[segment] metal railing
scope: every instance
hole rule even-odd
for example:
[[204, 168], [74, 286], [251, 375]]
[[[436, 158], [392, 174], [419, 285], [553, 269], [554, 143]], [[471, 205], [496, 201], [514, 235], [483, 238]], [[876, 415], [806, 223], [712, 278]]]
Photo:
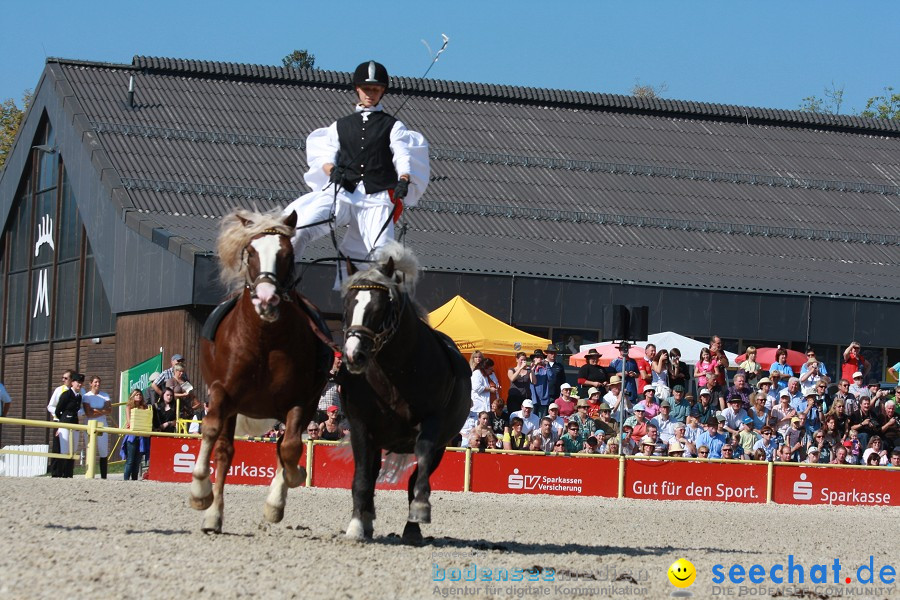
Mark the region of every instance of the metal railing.
[[[450, 447], [447, 452], [465, 452], [463, 492], [471, 492], [471, 486], [473, 455], [479, 453], [513, 455], [554, 456], [583, 459], [618, 460], [618, 498], [625, 498], [625, 472], [629, 461], [663, 462], [720, 463], [735, 465], [767, 465], [766, 502], [772, 503], [776, 462], [736, 459], [704, 459], [681, 457], [593, 454], [490, 449], [479, 451], [468, 448]], [[199, 434], [148, 432], [103, 426], [92, 420], [86, 425], [0, 417], [0, 424], [57, 429], [61, 428], [86, 432], [88, 439], [85, 458], [85, 478], [93, 479], [97, 471], [97, 438], [99, 434], [135, 435], [143, 437], [202, 438]], [[312, 487], [314, 467], [315, 446], [336, 446], [346, 443], [326, 440], [306, 440], [306, 487]], [[780, 467], [795, 467], [829, 469], [897, 470], [890, 466], [847, 465], [785, 462], [776, 464]], [[0, 450], [0, 454], [16, 454], [65, 459], [75, 459], [74, 444], [70, 444], [70, 454], [13, 450]], [[237, 435], [236, 440], [260, 440]]]

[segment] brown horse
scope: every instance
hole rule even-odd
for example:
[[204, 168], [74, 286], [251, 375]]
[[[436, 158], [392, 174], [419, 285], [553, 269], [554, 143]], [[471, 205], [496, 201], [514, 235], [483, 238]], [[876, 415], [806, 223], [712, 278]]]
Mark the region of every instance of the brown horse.
[[[278, 466], [265, 504], [264, 515], [268, 522], [279, 522], [283, 517], [287, 489], [300, 486], [306, 478], [305, 469], [297, 466], [303, 451], [302, 430], [312, 419], [331, 364], [332, 351], [319, 335], [311, 315], [317, 311], [292, 289], [293, 250], [290, 240], [296, 224], [296, 212], [286, 216], [237, 211], [224, 218], [217, 245], [222, 281], [239, 294], [210, 339], [201, 339], [201, 370], [209, 389], [209, 410], [202, 423], [202, 443], [193, 473], [190, 503], [193, 508], [206, 511], [201, 527], [204, 532], [221, 533], [224, 484], [234, 453], [233, 441], [239, 414], [252, 419], [278, 419], [286, 425], [284, 435], [277, 443]], [[210, 482], [210, 456], [215, 446], [216, 474], [215, 487]]]

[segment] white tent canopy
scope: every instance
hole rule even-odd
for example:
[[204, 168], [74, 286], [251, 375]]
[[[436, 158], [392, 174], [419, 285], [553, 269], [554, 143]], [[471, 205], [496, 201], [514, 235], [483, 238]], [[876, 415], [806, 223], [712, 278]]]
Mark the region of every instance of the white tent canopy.
[[[682, 362], [692, 366], [696, 364], [699, 358], [701, 349], [708, 346], [708, 344], [670, 331], [649, 335], [647, 340], [635, 342], [636, 346], [644, 346], [649, 343], [653, 344], [659, 349], [671, 350], [673, 348], [678, 348], [682, 356]], [[601, 342], [603, 343], [589, 344], [580, 346], [580, 351], [584, 351], [600, 345], [613, 343], [615, 342]], [[735, 364], [736, 354], [726, 351], [726, 355], [733, 366]]]

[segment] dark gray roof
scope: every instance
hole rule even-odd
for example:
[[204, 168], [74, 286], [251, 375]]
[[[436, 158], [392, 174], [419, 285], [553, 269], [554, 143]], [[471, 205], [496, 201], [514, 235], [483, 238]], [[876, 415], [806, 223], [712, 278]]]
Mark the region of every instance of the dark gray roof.
[[[426, 135], [432, 147], [432, 183], [419, 207], [406, 212], [406, 241], [418, 251], [424, 268], [441, 271], [495, 273], [729, 290], [900, 299], [895, 282], [900, 253], [900, 122], [714, 104], [396, 77], [385, 103], [389, 112], [407, 101], [399, 118]], [[305, 135], [349, 111], [349, 73], [135, 56], [132, 66], [48, 59], [48, 70], [71, 86], [83, 126], [93, 131], [114, 171], [130, 203], [127, 222], [184, 258], [212, 250], [219, 218], [233, 207], [279, 208], [305, 190]], [[312, 248], [309, 258], [333, 254], [326, 239]], [[135, 105], [129, 108], [125, 94], [130, 76], [135, 76]]]

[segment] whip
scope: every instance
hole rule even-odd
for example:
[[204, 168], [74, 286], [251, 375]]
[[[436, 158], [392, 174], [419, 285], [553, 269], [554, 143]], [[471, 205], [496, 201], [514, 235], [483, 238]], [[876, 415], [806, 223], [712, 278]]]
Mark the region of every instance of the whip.
[[[424, 79], [439, 59], [440, 55], [445, 51], [449, 43], [450, 39], [446, 34], [442, 33], [441, 35], [443, 42], [440, 48], [423, 74], [419, 79]], [[394, 116], [399, 114], [405, 106], [411, 96], [407, 96], [406, 98], [399, 108], [394, 112]], [[431, 49], [425, 40], [421, 40], [428, 50], [431, 54]]]

